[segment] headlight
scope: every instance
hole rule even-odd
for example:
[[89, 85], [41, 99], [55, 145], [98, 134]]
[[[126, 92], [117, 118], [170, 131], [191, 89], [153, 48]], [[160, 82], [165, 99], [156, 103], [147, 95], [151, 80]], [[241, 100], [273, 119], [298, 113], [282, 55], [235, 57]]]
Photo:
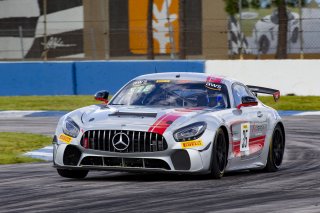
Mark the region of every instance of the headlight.
[[65, 134], [74, 138], [76, 138], [78, 136], [80, 128], [79, 127], [70, 117], [68, 117], [64, 120], [63, 125], [63, 127], [62, 127], [64, 134]]
[[197, 122], [182, 128], [175, 131], [173, 135], [176, 141], [179, 142], [189, 140], [193, 140], [198, 138], [202, 135], [205, 130], [207, 125], [206, 124], [205, 122]]

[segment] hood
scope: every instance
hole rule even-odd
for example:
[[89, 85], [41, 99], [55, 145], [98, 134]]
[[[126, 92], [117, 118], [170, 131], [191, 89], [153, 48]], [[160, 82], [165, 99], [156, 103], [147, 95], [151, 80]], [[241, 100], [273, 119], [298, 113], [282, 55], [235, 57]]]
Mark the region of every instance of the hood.
[[99, 108], [90, 112], [84, 112], [82, 116], [82, 121], [86, 129], [126, 129], [144, 131], [155, 132], [161, 134], [170, 126], [178, 126], [199, 115], [208, 112], [209, 109], [201, 108], [152, 108], [140, 106], [110, 106], [103, 108]]

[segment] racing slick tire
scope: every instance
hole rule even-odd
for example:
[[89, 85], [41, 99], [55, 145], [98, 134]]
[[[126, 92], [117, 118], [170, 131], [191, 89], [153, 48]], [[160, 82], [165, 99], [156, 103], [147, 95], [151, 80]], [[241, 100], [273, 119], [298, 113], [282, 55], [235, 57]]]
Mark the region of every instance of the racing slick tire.
[[219, 179], [224, 175], [225, 169], [227, 162], [227, 143], [225, 135], [222, 129], [218, 129], [215, 137], [212, 149], [211, 164], [211, 169], [210, 174], [213, 179]]
[[284, 134], [280, 126], [278, 124], [273, 131], [272, 140], [269, 147], [268, 157], [266, 167], [263, 169], [267, 172], [274, 172], [278, 170], [279, 169], [282, 162], [284, 153], [285, 145], [285, 139]]
[[259, 40], [259, 51], [263, 54], [267, 54], [269, 50], [270, 46], [270, 42], [266, 35], [262, 35], [260, 39]]
[[298, 40], [299, 32], [299, 28], [297, 27], [293, 29], [295, 30], [292, 31], [292, 35], [290, 40], [291, 40], [292, 43], [296, 43]]
[[69, 178], [81, 179], [86, 177], [89, 171], [87, 170], [75, 170], [61, 169], [57, 169], [58, 174], [62, 177]]

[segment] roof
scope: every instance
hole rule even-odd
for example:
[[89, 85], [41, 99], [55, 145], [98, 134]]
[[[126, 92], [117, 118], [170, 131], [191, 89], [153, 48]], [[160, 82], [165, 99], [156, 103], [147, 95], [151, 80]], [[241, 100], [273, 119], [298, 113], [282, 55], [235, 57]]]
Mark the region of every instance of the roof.
[[179, 80], [186, 80], [203, 81], [207, 81], [208, 77], [219, 79], [220, 79], [225, 82], [233, 82], [235, 81], [231, 79], [226, 77], [215, 75], [211, 75], [203, 73], [187, 72], [168, 72], [164, 73], [155, 73], [143, 75], [137, 77], [134, 79], [148, 79], [153, 80], [160, 79]]

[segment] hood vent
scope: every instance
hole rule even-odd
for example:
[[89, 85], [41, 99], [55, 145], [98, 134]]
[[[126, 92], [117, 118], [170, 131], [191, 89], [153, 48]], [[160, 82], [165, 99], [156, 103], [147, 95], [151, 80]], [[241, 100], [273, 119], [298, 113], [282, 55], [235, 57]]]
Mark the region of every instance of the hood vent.
[[116, 112], [108, 115], [111, 116], [118, 116], [118, 117], [122, 116], [126, 116], [141, 117], [157, 117], [157, 113], [142, 113], [138, 112], [140, 113], [132, 112]]

